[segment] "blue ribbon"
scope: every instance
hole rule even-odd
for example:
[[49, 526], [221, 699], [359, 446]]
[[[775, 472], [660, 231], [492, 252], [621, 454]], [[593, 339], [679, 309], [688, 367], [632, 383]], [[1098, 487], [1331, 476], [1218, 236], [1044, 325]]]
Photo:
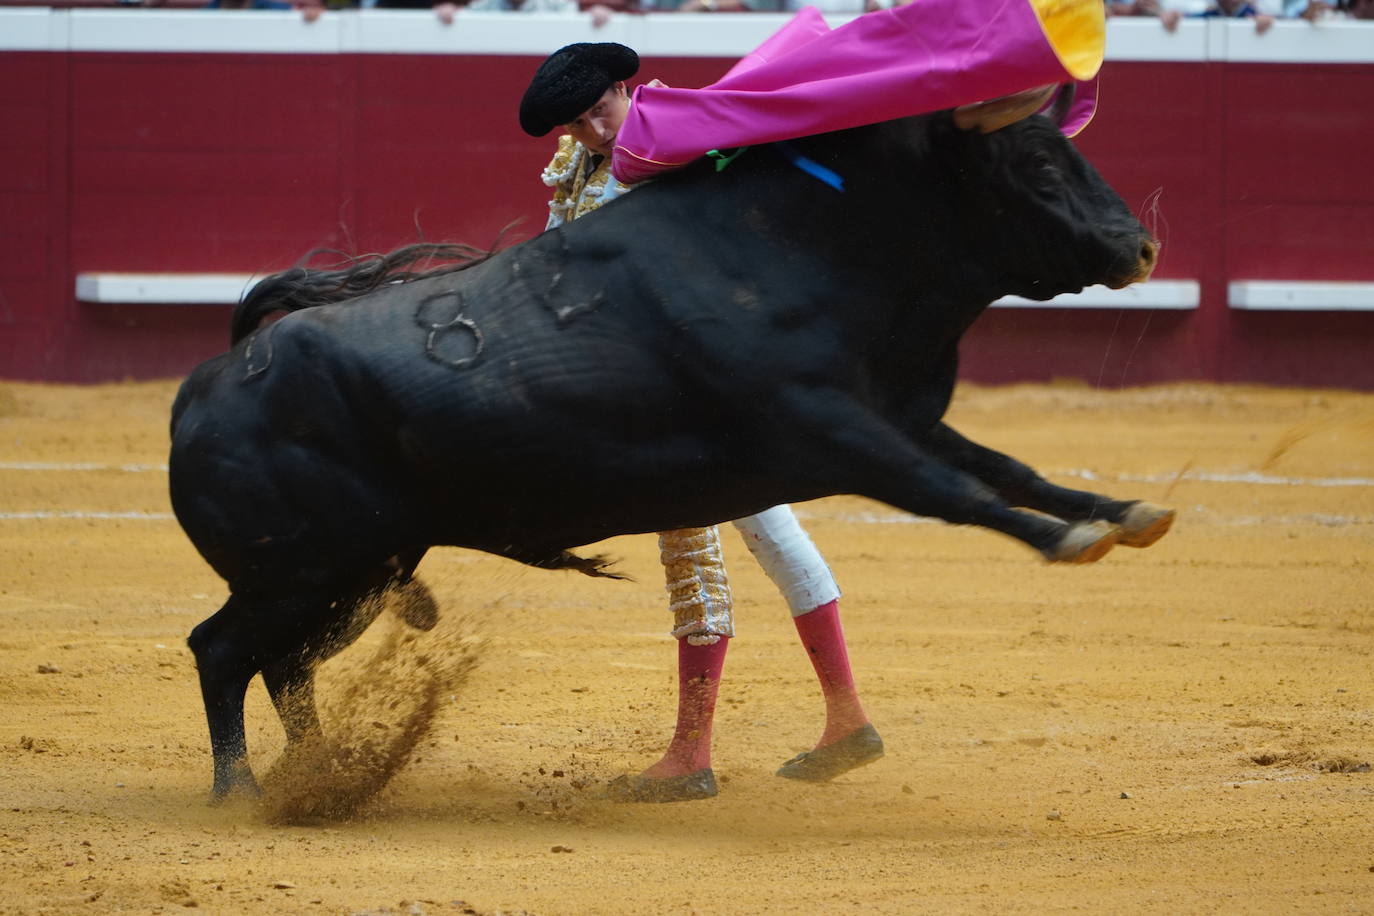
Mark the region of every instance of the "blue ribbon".
[[834, 171], [803, 155], [787, 142], [780, 141], [773, 144], [789, 162], [808, 174], [838, 191], [843, 192], [844, 179]]

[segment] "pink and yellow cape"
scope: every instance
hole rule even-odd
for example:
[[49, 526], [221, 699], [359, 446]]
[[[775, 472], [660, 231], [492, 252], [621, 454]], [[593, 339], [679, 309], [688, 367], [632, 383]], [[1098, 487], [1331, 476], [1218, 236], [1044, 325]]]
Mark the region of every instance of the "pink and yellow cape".
[[[833, 31], [814, 7], [805, 8], [717, 82], [702, 89], [639, 86], [613, 151], [613, 173], [628, 185], [692, 162], [709, 151], [773, 142], [971, 104], [1039, 86], [1094, 80], [1103, 59], [1105, 29], [1103, 0], [916, 0], [906, 5], [862, 15]], [[1071, 136], [1090, 119], [1095, 99], [1095, 83], [1081, 86], [1063, 128]]]

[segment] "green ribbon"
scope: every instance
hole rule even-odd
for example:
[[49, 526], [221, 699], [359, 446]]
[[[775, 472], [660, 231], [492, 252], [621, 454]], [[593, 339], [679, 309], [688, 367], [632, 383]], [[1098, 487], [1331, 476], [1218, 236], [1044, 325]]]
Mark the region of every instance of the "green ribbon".
[[718, 173], [722, 171], [732, 163], [736, 159], [751, 147], [744, 146], [736, 149], [728, 155], [717, 149], [707, 151], [706, 156], [715, 160], [715, 169]]

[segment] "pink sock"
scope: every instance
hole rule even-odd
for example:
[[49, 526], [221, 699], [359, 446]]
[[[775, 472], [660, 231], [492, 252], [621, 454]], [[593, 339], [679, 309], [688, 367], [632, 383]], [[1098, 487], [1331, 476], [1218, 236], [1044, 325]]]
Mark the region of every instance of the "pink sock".
[[648, 778], [663, 778], [682, 775], [707, 768], [711, 765], [711, 738], [713, 717], [728, 641], [724, 636], [715, 643], [706, 645], [690, 645], [685, 637], [678, 641], [679, 701], [675, 731], [669, 746], [661, 760], [642, 773]]
[[796, 629], [816, 672], [826, 704], [826, 729], [816, 746], [824, 746], [847, 735], [869, 722], [859, 700], [850, 665], [839, 616], [838, 601], [832, 601], [794, 619]]

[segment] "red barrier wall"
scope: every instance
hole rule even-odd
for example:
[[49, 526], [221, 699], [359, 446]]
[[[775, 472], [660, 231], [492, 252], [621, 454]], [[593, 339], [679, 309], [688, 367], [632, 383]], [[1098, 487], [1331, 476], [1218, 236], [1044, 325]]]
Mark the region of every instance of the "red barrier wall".
[[[357, 251], [387, 249], [422, 237], [488, 245], [515, 219], [526, 237], [542, 229], [547, 191], [538, 180], [552, 143], [529, 140], [515, 125], [514, 111], [538, 54], [213, 53], [77, 50], [0, 52], [0, 293], [0, 377], [76, 381], [179, 375], [225, 347], [228, 307], [82, 304], [74, 298], [74, 276], [91, 271], [267, 272], [285, 267], [314, 246]], [[964, 376], [988, 383], [1072, 376], [1110, 387], [1189, 378], [1374, 388], [1374, 311], [1245, 312], [1227, 307], [1227, 283], [1238, 279], [1374, 281], [1374, 184], [1368, 177], [1374, 149], [1374, 63], [1108, 60], [1098, 118], [1079, 139], [1080, 147], [1165, 243], [1157, 277], [1196, 279], [1202, 292], [1199, 309], [1182, 311], [1011, 309], [990, 311], [965, 341]], [[732, 56], [647, 56], [641, 73], [678, 85], [705, 85], [729, 67]]]

